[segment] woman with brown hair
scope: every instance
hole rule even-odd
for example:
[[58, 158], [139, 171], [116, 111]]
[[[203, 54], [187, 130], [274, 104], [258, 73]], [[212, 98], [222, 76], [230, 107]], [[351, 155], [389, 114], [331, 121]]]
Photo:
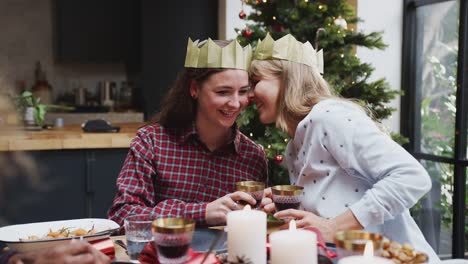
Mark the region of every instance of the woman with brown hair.
[[263, 149], [240, 132], [236, 125], [236, 118], [247, 105], [250, 86], [247, 70], [250, 64], [251, 52], [250, 46], [243, 49], [236, 41], [228, 42], [215, 42], [209, 39], [203, 43], [189, 41], [184, 69], [169, 92], [162, 105], [160, 114], [152, 123], [140, 129], [131, 144], [129, 152], [117, 181], [118, 192], [108, 214], [109, 218], [121, 224], [128, 215], [146, 213], [153, 214], [157, 217], [182, 217], [195, 219], [198, 224], [213, 225], [225, 223], [227, 212], [238, 209], [237, 202], [242, 200], [253, 205], [257, 202], [248, 194], [235, 191], [235, 182], [249, 180], [267, 182], [267, 160]]

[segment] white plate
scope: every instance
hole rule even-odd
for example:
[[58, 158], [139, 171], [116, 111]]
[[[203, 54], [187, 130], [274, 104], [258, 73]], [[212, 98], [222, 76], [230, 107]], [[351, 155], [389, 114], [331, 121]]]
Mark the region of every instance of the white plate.
[[62, 228], [70, 228], [75, 229], [82, 228], [86, 230], [95, 229], [97, 234], [83, 236], [83, 240], [92, 241], [108, 237], [112, 231], [119, 229], [119, 225], [113, 221], [106, 219], [89, 218], [87, 219], [81, 219], [57, 221], [33, 223], [27, 224], [12, 225], [3, 227], [0, 228], [0, 241], [6, 243], [10, 249], [24, 252], [25, 251], [46, 248], [60, 244], [69, 242], [72, 238], [62, 238], [42, 240], [27, 241], [21, 240], [33, 235], [40, 237], [45, 237], [50, 230], [56, 231]]

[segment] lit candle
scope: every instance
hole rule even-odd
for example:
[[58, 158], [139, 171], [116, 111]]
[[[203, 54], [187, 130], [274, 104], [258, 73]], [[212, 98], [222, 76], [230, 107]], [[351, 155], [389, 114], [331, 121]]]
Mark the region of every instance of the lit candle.
[[373, 251], [373, 245], [372, 241], [367, 241], [365, 247], [363, 256], [352, 256], [343, 258], [337, 263], [340, 264], [394, 264], [391, 260], [380, 257], [374, 256]]
[[275, 232], [270, 235], [271, 251], [271, 264], [282, 264], [286, 263], [291, 264], [301, 264], [305, 263], [310, 264], [317, 264], [317, 241], [316, 234], [310, 231], [304, 230], [297, 230], [295, 220], [290, 220], [289, 230], [284, 230]]
[[267, 260], [266, 251], [266, 244], [267, 226], [266, 213], [259, 210], [251, 210], [250, 206], [246, 205], [243, 210], [233, 211], [228, 213], [227, 218], [228, 244], [228, 262], [239, 262], [237, 258], [243, 257], [242, 258], [256, 264], [265, 264]]

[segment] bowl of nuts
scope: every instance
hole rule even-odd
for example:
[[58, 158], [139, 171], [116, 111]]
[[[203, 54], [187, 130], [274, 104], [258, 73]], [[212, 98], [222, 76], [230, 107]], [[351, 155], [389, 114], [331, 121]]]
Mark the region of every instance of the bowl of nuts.
[[428, 255], [424, 253], [416, 251], [410, 244], [406, 243], [402, 245], [397, 242], [388, 240], [387, 238], [384, 238], [383, 243], [383, 247], [381, 252], [381, 256], [390, 259], [397, 264], [420, 264], [428, 262]]

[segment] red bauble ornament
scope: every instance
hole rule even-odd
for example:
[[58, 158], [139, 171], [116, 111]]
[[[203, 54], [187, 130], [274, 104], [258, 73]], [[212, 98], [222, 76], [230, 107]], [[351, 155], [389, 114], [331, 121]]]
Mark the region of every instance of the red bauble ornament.
[[245, 19], [246, 17], [246, 12], [245, 14], [244, 10], [240, 10], [242, 11], [239, 13], [239, 18], [241, 19]]
[[275, 162], [279, 164], [280, 163], [283, 161], [283, 156], [281, 155], [276, 155], [274, 159]]
[[281, 25], [277, 24], [276, 25], [272, 25], [273, 30], [275, 30], [277, 32], [282, 32], [286, 29]]
[[251, 30], [247, 28], [248, 29], [245, 29], [243, 33], [244, 37], [248, 37], [247, 38], [251, 36], [252, 35], [252, 31]]

